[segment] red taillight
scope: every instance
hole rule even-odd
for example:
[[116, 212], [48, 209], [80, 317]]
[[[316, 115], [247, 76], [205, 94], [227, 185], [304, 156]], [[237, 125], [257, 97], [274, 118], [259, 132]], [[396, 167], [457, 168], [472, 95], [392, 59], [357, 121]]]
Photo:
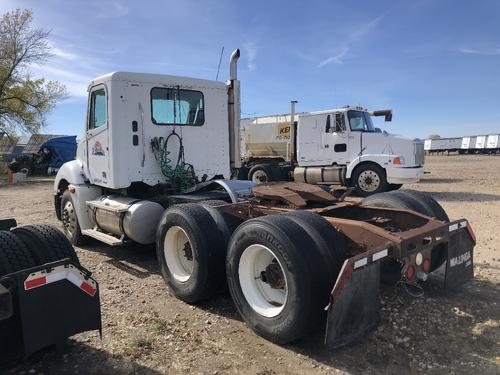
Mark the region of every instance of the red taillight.
[[413, 266], [411, 265], [409, 265], [406, 270], [406, 277], [409, 281], [413, 280], [415, 274], [415, 270]]
[[424, 259], [423, 264], [423, 269], [425, 272], [429, 272], [430, 268], [430, 260], [428, 259]]

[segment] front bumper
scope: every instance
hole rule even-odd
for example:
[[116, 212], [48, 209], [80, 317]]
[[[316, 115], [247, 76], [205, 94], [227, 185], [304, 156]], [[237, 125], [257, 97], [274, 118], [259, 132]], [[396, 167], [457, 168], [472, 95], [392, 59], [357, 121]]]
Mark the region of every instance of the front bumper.
[[424, 173], [424, 166], [416, 167], [400, 167], [386, 166], [386, 171], [387, 181], [392, 184], [397, 184], [414, 183], [419, 181], [423, 177]]

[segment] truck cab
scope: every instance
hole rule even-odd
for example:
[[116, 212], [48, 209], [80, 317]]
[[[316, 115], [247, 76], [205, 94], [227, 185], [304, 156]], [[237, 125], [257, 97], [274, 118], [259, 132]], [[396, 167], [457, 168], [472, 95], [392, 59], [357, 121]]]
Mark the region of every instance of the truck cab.
[[[300, 168], [295, 174], [300, 181], [300, 173], [307, 175], [307, 168], [316, 167], [333, 167], [340, 168], [339, 175], [343, 175], [346, 183], [354, 186], [360, 195], [366, 195], [398, 187], [402, 184], [416, 182], [423, 176], [424, 155], [422, 143], [393, 135], [374, 127], [371, 116], [384, 116], [388, 122], [392, 119], [392, 112], [388, 110], [370, 112], [362, 107], [347, 107], [326, 111], [299, 114], [297, 130], [297, 163]], [[331, 182], [329, 181], [315, 181], [319, 182]]]

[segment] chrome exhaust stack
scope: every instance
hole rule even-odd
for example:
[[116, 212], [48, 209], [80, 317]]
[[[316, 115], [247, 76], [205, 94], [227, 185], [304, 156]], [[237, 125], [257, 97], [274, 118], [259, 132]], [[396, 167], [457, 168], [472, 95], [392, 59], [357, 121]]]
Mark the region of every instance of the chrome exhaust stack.
[[230, 75], [228, 83], [227, 81], [228, 93], [229, 139], [230, 159], [230, 166], [232, 171], [236, 168], [241, 168], [240, 135], [240, 118], [241, 114], [240, 93], [240, 82], [237, 78], [237, 61], [240, 56], [240, 50], [236, 49], [231, 55], [230, 60]]

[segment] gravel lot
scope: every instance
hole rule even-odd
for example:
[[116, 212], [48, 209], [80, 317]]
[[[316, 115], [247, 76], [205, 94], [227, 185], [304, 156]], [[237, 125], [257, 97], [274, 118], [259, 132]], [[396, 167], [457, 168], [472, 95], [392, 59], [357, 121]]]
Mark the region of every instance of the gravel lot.
[[[475, 254], [475, 279], [458, 292], [446, 295], [436, 283], [426, 283], [424, 298], [413, 298], [399, 288], [382, 287], [382, 322], [376, 331], [354, 345], [333, 351], [322, 346], [321, 332], [292, 345], [278, 346], [256, 336], [240, 319], [228, 294], [196, 306], [190, 306], [175, 299], [166, 287], [158, 271], [154, 249], [145, 247], [110, 248], [93, 242], [77, 251], [83, 265], [92, 270], [100, 284], [102, 307], [103, 339], [95, 332], [78, 335], [71, 339], [67, 350], [61, 353], [50, 350], [37, 354], [23, 363], [0, 367], [0, 373], [36, 374], [105, 374], [116, 373], [131, 374], [199, 373], [208, 374], [241, 373], [270, 374], [293, 373], [360, 373], [379, 374], [423, 373], [438, 374], [460, 373], [496, 374], [500, 372], [500, 156], [428, 156], [426, 168], [429, 172], [421, 182], [407, 187], [429, 192], [441, 203], [452, 219], [468, 218], [478, 238]], [[46, 181], [15, 186], [0, 186], [0, 217], [15, 217], [20, 224], [51, 222], [58, 225], [53, 212], [52, 185]]]

